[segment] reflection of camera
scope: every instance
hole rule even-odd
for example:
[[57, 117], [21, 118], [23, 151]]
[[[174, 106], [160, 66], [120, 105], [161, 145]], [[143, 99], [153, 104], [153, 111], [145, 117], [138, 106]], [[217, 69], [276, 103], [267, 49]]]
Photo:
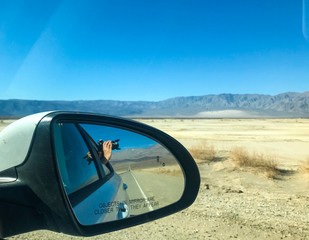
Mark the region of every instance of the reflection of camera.
[[[116, 140], [111, 141], [112, 145], [112, 150], [120, 150], [119, 145], [119, 143], [120, 139], [116, 139]], [[101, 139], [97, 142], [98, 146], [98, 151], [102, 151], [102, 146], [104, 142], [105, 141]]]

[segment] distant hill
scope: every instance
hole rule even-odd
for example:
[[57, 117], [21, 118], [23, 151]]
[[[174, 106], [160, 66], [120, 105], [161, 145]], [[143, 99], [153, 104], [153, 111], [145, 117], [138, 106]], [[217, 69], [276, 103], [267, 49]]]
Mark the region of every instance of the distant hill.
[[309, 117], [309, 92], [300, 93], [290, 92], [277, 95], [245, 94], [225, 94], [183, 97], [178, 97], [156, 102], [138, 101], [116, 101], [106, 100], [84, 101], [55, 101], [23, 100], [16, 99], [8, 100], [0, 100], [0, 116], [10, 117], [15, 116], [19, 117], [42, 111], [59, 110], [64, 110], [90, 112], [100, 113], [120, 116], [133, 117], [227, 117]]

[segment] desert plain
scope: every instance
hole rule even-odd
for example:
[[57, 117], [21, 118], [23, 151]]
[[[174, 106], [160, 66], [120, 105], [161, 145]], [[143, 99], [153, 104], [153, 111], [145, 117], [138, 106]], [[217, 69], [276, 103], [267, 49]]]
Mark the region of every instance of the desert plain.
[[[190, 151], [198, 165], [201, 177], [201, 187], [196, 201], [187, 209], [167, 217], [152, 222], [115, 232], [88, 238], [75, 237], [43, 230], [22, 234], [8, 239], [144, 239], [263, 239], [309, 239], [309, 124], [309, 119], [300, 119], [138, 119], [136, 120], [163, 130], [178, 140]], [[272, 163], [273, 171], [272, 175], [264, 166], [256, 165], [251, 166], [240, 165], [235, 156], [236, 151], [245, 153], [249, 156], [254, 156], [254, 161], [265, 160]], [[0, 130], [10, 122], [2, 120]]]

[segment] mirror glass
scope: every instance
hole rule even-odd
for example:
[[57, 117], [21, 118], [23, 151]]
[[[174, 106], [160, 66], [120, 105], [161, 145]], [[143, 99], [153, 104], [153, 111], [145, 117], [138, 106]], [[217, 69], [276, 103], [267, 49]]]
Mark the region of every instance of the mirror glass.
[[181, 197], [184, 190], [184, 177], [181, 169], [175, 157], [163, 146], [155, 140], [141, 134], [123, 129], [109, 126], [62, 121], [56, 124], [53, 131], [55, 151], [62, 183], [77, 220], [84, 225], [90, 225], [132, 217], [162, 208], [178, 201]]

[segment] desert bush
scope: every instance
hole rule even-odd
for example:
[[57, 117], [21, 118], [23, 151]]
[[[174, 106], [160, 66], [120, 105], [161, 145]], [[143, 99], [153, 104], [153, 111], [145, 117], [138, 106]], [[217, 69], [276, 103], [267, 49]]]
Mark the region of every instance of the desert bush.
[[167, 168], [161, 168], [151, 171], [154, 172], [158, 174], [162, 174], [174, 176], [183, 176], [183, 172], [179, 169]]
[[269, 178], [275, 178], [279, 172], [278, 165], [274, 159], [273, 157], [263, 154], [254, 153], [250, 153], [249, 151], [242, 147], [236, 147], [231, 150], [230, 155], [231, 160], [239, 167], [251, 169], [257, 172], [263, 173]]
[[309, 176], [309, 156], [305, 162], [303, 162], [303, 163], [299, 168], [300, 172]]
[[197, 163], [201, 163], [205, 162], [214, 161], [216, 158], [216, 151], [213, 145], [210, 145], [206, 143], [203, 144], [201, 143], [199, 144], [194, 146], [189, 149], [189, 151], [194, 159], [195, 159]]

